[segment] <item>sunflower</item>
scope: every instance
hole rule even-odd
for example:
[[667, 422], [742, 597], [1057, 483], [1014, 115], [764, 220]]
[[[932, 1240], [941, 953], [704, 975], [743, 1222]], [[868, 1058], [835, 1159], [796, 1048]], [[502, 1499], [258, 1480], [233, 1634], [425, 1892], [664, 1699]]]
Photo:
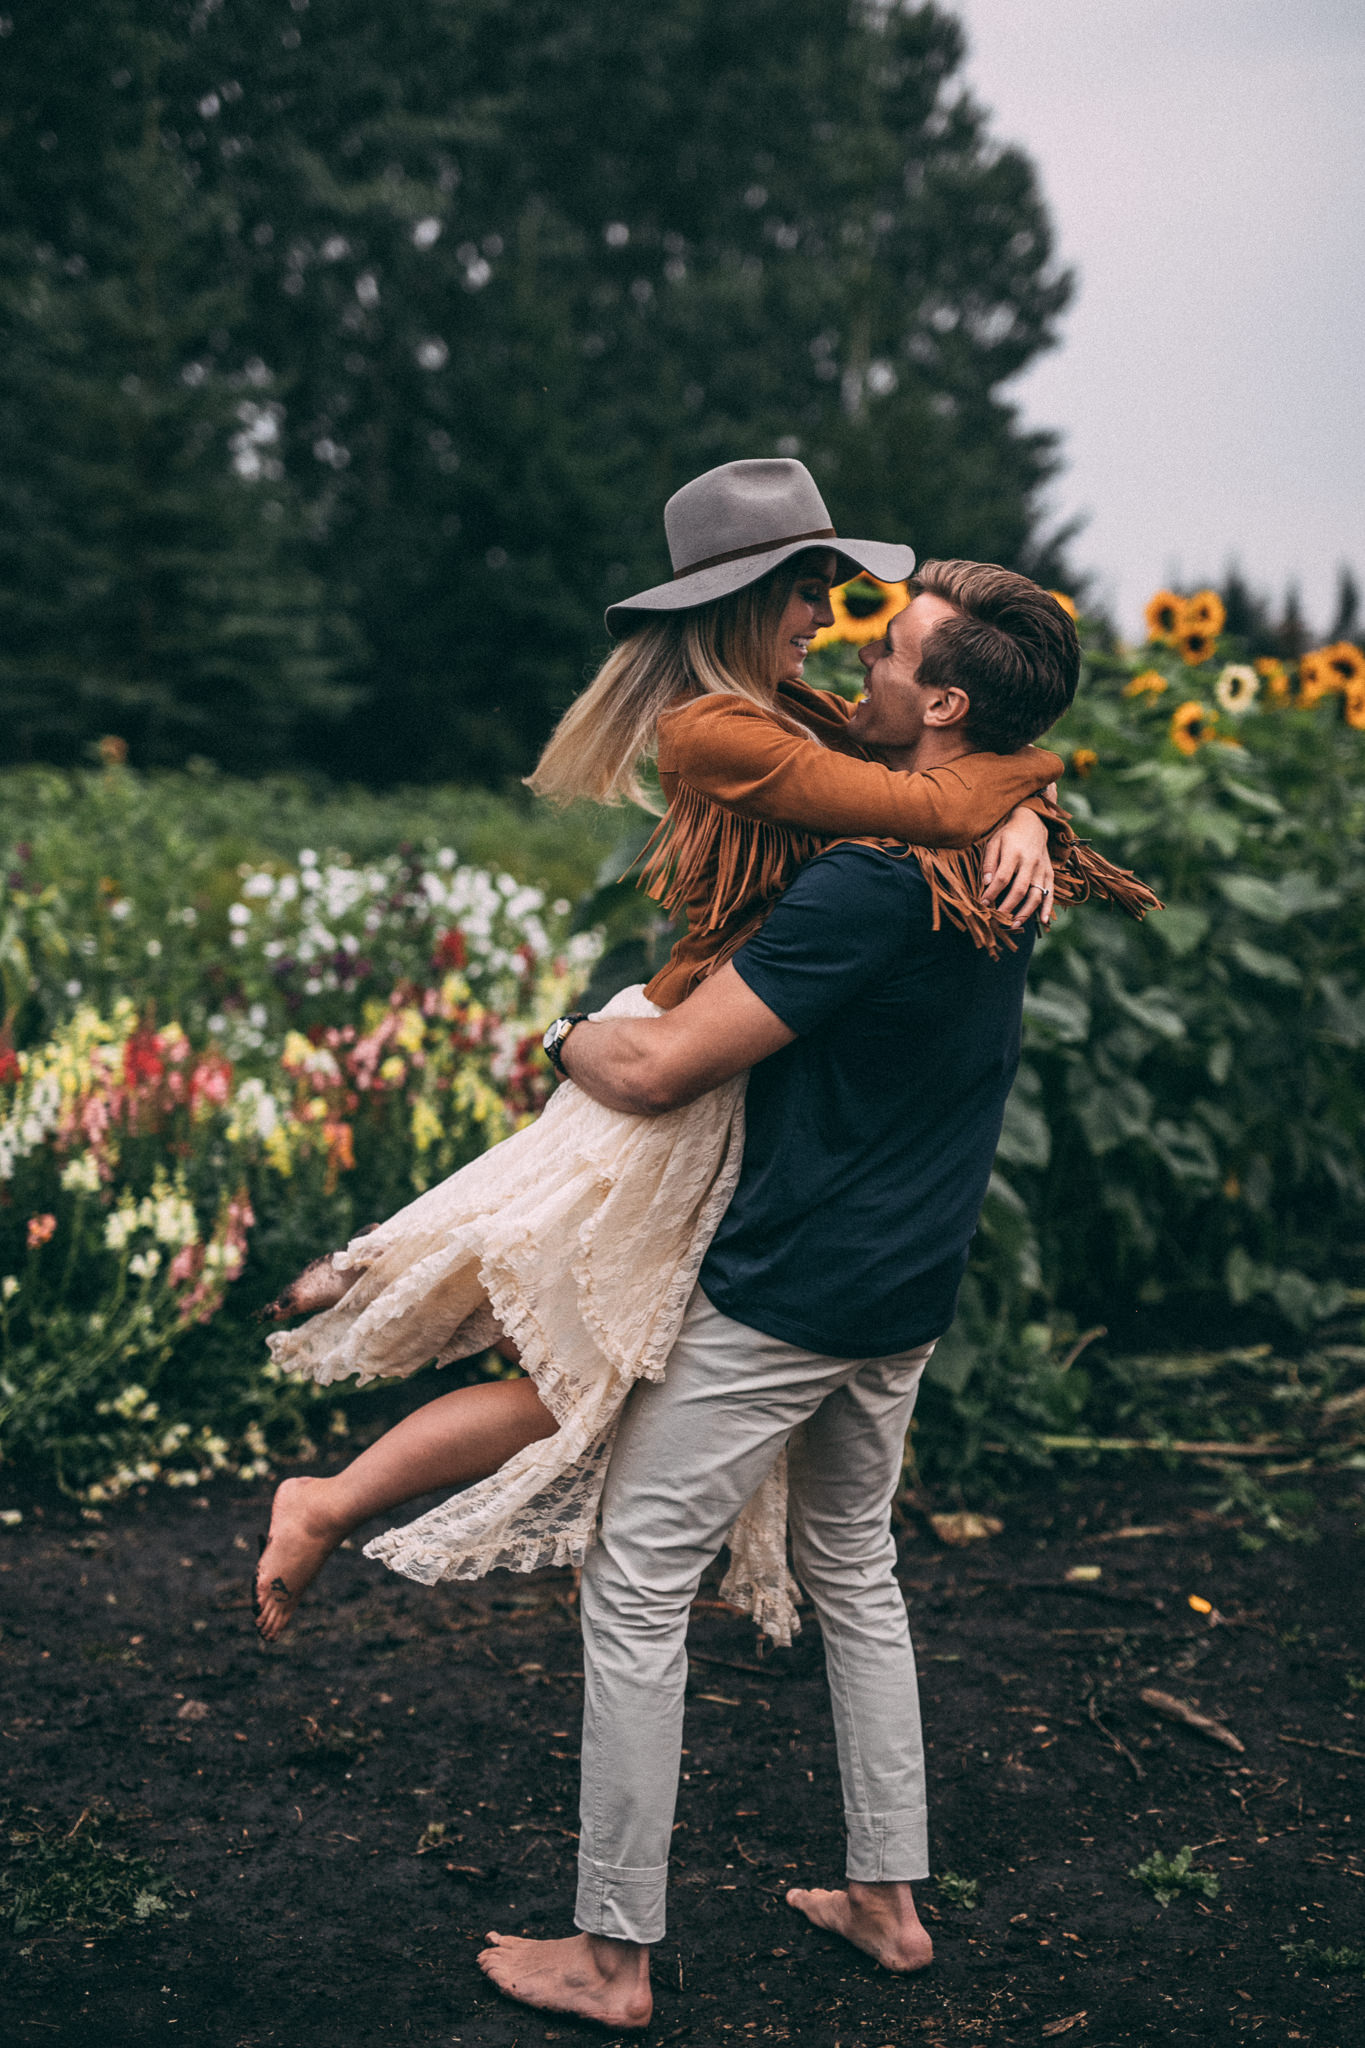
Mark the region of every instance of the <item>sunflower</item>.
[[1254, 668], [1248, 665], [1229, 664], [1222, 669], [1214, 685], [1214, 693], [1218, 703], [1227, 712], [1240, 716], [1251, 709], [1260, 691], [1261, 682]]
[[1182, 610], [1181, 632], [1186, 633], [1202, 630], [1216, 637], [1222, 631], [1226, 617], [1225, 606], [1216, 592], [1206, 589], [1185, 601]]
[[1301, 656], [1299, 667], [1299, 703], [1309, 708], [1328, 695], [1340, 692], [1344, 687], [1344, 682], [1329, 658], [1335, 650], [1324, 647]]
[[1053, 589], [1047, 592], [1074, 622], [1078, 617], [1078, 611], [1075, 601], [1069, 596], [1061, 591]]
[[835, 623], [818, 631], [811, 644], [814, 649], [840, 642], [860, 646], [877, 639], [885, 632], [890, 621], [909, 601], [909, 591], [904, 583], [884, 584], [864, 572], [829, 594]]
[[1197, 700], [1188, 700], [1177, 708], [1170, 721], [1169, 738], [1178, 750], [1191, 757], [1200, 746], [1215, 737], [1216, 716]]
[[1169, 687], [1168, 679], [1156, 669], [1148, 669], [1133, 677], [1124, 687], [1123, 693], [1126, 697], [1135, 698], [1150, 694], [1156, 696], [1165, 692]]
[[1098, 765], [1100, 758], [1093, 747], [1078, 747], [1071, 757], [1071, 764], [1078, 775], [1088, 775], [1092, 769]]
[[1337, 677], [1342, 688], [1349, 688], [1353, 682], [1365, 681], [1365, 655], [1360, 648], [1348, 641], [1341, 641], [1321, 651], [1328, 666]]
[[1263, 681], [1272, 700], [1281, 705], [1288, 703], [1291, 697], [1291, 681], [1289, 672], [1284, 662], [1272, 657], [1259, 657], [1253, 664], [1256, 672]]
[[1145, 618], [1149, 643], [1174, 645], [1182, 623], [1184, 600], [1170, 591], [1160, 590], [1149, 600], [1145, 609]]
[[1344, 693], [1344, 716], [1347, 724], [1357, 730], [1365, 731], [1365, 678], [1348, 684]]
[[1186, 628], [1183, 623], [1174, 641], [1187, 665], [1199, 665], [1211, 659], [1216, 651], [1217, 634], [1201, 627]]

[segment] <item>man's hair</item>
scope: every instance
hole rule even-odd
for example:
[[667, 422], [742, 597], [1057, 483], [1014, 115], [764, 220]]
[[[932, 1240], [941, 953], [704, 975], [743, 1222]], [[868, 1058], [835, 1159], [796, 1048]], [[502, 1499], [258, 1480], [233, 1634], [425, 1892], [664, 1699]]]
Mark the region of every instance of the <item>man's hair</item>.
[[959, 561], [930, 561], [918, 569], [913, 588], [937, 595], [953, 605], [960, 616], [942, 621], [925, 637], [919, 669], [919, 684], [933, 688], [959, 687], [970, 699], [970, 709], [961, 730], [976, 748], [1006, 755], [1038, 738], [1065, 712], [1076, 692], [1081, 654], [1074, 622], [1056, 599], [1031, 579], [996, 565]]

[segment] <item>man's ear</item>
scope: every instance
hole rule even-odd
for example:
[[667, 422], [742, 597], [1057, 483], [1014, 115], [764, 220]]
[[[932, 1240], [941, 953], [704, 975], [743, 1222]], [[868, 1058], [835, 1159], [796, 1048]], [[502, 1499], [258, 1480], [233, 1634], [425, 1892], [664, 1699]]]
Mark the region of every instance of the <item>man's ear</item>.
[[924, 724], [940, 729], [949, 729], [963, 724], [970, 714], [970, 699], [967, 693], [957, 686], [946, 686], [933, 691], [924, 707]]

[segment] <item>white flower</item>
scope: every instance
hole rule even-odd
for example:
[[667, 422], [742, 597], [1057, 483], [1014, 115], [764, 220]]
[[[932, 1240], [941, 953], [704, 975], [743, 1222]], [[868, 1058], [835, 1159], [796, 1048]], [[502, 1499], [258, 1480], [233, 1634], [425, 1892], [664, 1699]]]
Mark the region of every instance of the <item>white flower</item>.
[[137, 1211], [131, 1207], [120, 1206], [105, 1221], [105, 1243], [107, 1248], [115, 1252], [122, 1251], [138, 1226]]
[[228, 920], [231, 925], [240, 927], [249, 924], [251, 917], [251, 910], [245, 903], [235, 902], [228, 908]]
[[19, 1290], [20, 1282], [14, 1275], [6, 1275], [0, 1283], [0, 1299], [7, 1303], [12, 1300]]
[[63, 1191], [75, 1193], [95, 1193], [99, 1191], [100, 1181], [97, 1163], [92, 1155], [83, 1155], [69, 1161], [62, 1170], [60, 1184]]
[[1219, 705], [1230, 714], [1239, 716], [1251, 709], [1260, 692], [1261, 682], [1254, 668], [1248, 665], [1229, 664], [1223, 668], [1214, 685], [1214, 694]]
[[155, 1275], [161, 1263], [161, 1255], [154, 1247], [134, 1255], [129, 1262], [129, 1270], [137, 1279], [149, 1279]]

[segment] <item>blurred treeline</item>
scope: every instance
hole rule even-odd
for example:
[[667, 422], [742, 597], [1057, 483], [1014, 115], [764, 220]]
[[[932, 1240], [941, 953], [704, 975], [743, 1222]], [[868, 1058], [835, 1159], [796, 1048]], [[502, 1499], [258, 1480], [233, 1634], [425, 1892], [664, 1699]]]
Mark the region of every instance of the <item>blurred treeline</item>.
[[1001, 387], [1053, 340], [1068, 294], [1031, 164], [995, 143], [960, 83], [963, 34], [944, 9], [860, 0], [403, 0], [79, 0], [8, 0], [0, 51], [0, 760], [78, 762], [100, 734], [123, 735], [138, 766], [178, 766], [199, 755], [240, 773], [304, 765], [366, 781], [499, 779], [520, 772], [604, 645], [603, 605], [667, 573], [659, 511], [687, 477], [736, 456], [789, 452], [809, 461], [842, 528], [1060, 575], [1059, 542], [1039, 540], [1038, 495], [1057, 462], [1051, 436], [1023, 430]]

